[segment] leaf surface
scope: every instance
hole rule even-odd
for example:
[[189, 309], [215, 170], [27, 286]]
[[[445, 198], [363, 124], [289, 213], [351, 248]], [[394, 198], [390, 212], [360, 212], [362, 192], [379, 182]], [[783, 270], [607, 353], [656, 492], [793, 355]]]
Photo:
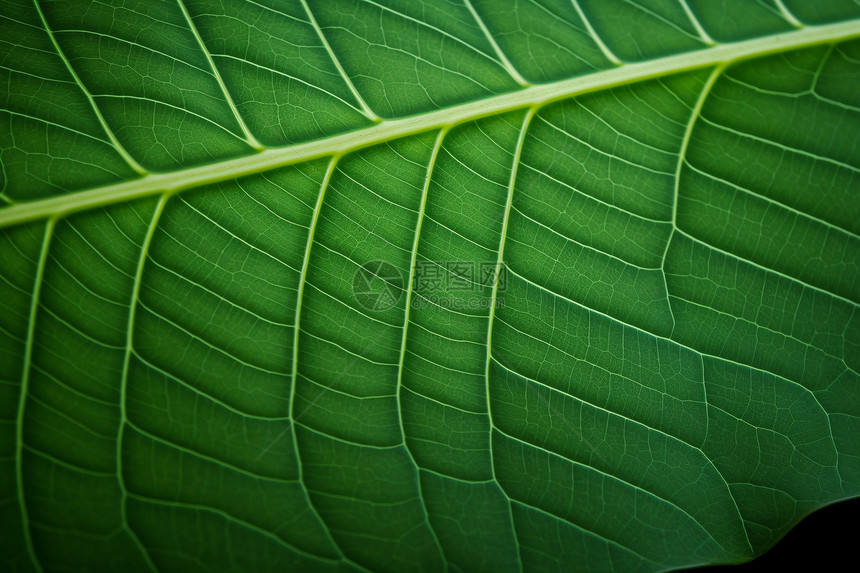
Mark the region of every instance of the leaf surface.
[[411, 2], [387, 0], [40, 2], [1, 0], [0, 28], [0, 508], [4, 571], [242, 571], [651, 571], [748, 560], [768, 549], [808, 512], [860, 493], [860, 40], [860, 4], [846, 0], [629, 0]]

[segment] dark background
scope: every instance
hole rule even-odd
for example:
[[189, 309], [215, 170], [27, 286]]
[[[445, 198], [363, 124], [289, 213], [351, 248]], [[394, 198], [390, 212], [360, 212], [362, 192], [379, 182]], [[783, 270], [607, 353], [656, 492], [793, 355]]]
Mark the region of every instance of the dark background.
[[860, 498], [840, 502], [823, 508], [806, 517], [769, 551], [753, 561], [740, 565], [715, 566], [684, 570], [705, 573], [747, 573], [763, 571], [860, 571], [860, 506]]

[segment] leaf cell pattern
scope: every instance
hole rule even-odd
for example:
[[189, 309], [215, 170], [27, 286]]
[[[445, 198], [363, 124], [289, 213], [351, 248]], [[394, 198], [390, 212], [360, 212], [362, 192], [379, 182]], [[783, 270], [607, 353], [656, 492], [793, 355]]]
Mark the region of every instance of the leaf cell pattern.
[[[677, 0], [355, 1], [194, 0], [113, 2], [1, 0], [0, 18], [0, 424], [0, 519], [6, 570], [241, 571], [469, 571], [656, 570], [749, 559], [768, 549], [809, 511], [860, 493], [860, 96], [860, 3], [844, 0]], [[369, 311], [352, 296], [353, 275], [368, 261], [386, 261], [404, 276], [402, 297], [390, 308]], [[416, 269], [436, 266], [442, 281], [457, 277], [444, 262], [491, 263], [496, 273], [441, 303], [415, 287]]]

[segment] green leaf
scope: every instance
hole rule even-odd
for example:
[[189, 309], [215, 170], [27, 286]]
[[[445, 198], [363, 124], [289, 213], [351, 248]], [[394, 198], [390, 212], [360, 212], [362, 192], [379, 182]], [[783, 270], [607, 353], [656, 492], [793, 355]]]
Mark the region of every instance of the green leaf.
[[860, 7], [850, 0], [496, 0], [426, 1], [129, 0], [121, 2], [0, 0], [0, 524], [2, 569], [10, 571], [552, 571], [650, 571], [750, 559], [768, 549], [807, 513], [860, 492]]

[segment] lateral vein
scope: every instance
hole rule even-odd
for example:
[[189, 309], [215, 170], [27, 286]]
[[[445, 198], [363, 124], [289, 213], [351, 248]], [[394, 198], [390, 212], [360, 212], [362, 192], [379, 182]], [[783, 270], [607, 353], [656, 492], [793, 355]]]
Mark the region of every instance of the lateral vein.
[[23, 535], [27, 552], [30, 557], [34, 567], [38, 573], [44, 573], [44, 569], [35, 551], [32, 536], [31, 527], [24, 489], [23, 465], [24, 433], [24, 420], [29, 389], [30, 373], [32, 369], [31, 361], [34, 345], [36, 321], [40, 304], [41, 286], [50, 246], [57, 220], [53, 218], [46, 223], [44, 236], [37, 269], [34, 279], [33, 294], [31, 301], [30, 312], [24, 358], [24, 363], [16, 422], [16, 440], [15, 463], [17, 494], [22, 521]]
[[300, 0], [303, 8], [308, 17], [311, 24], [333, 63], [347, 86], [361, 108], [362, 113], [370, 120], [376, 122], [381, 121], [381, 118], [372, 110], [358, 91], [351, 79], [336, 56], [321, 27], [317, 21], [306, 0]]
[[[136, 161], [119, 141], [104, 117], [92, 94], [85, 86], [59, 44], [54, 33], [49, 25], [38, 0], [34, 0], [34, 5], [46, 32], [53, 46], [64, 65], [85, 97], [104, 131], [113, 146], [126, 163], [137, 173], [144, 175], [149, 172]], [[0, 226], [2, 226], [2, 219], [0, 219]]]
[[186, 7], [184, 0], [177, 0], [180, 9], [198, 45], [205, 56], [210, 68], [231, 111], [245, 138], [246, 142], [255, 149], [261, 150], [266, 149], [256, 138], [247, 126], [230, 94], [216, 65], [212, 56], [203, 40]]

